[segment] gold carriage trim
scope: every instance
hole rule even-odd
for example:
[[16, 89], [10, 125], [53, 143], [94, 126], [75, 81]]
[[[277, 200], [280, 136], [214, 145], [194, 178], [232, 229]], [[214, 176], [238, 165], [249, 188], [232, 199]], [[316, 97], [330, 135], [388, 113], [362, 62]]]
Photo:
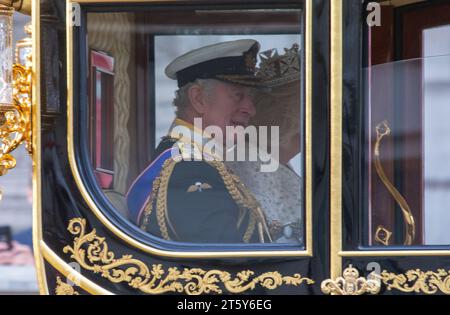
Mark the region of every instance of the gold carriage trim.
[[324, 294], [333, 295], [361, 295], [369, 293], [374, 295], [379, 293], [381, 285], [380, 280], [378, 275], [373, 272], [368, 275], [367, 279], [359, 276], [358, 270], [351, 265], [343, 271], [343, 276], [338, 278], [334, 280], [330, 279], [323, 281], [321, 285], [321, 289]]
[[76, 291], [73, 286], [61, 280], [62, 279], [58, 276], [56, 280], [55, 294], [58, 295], [79, 295], [79, 292]]
[[403, 274], [396, 274], [384, 270], [381, 275], [382, 282], [386, 285], [387, 290], [398, 290], [402, 292], [409, 293], [416, 292], [414, 293], [433, 294], [440, 292], [447, 295], [450, 295], [450, 270], [438, 269], [437, 272], [433, 271], [421, 271], [419, 268], [414, 270], [409, 270]]
[[143, 262], [130, 255], [124, 255], [120, 258], [115, 258], [116, 254], [109, 250], [108, 245], [104, 238], [97, 236], [95, 229], [86, 234], [86, 219], [76, 218], [69, 222], [68, 231], [75, 236], [73, 246], [65, 246], [62, 252], [71, 254], [70, 258], [74, 259], [82, 268], [98, 274], [114, 283], [126, 283], [131, 287], [147, 294], [159, 294], [173, 292], [195, 295], [215, 293], [219, 294], [224, 293], [218, 284], [222, 284], [228, 293], [241, 293], [255, 289], [259, 285], [271, 291], [284, 285], [299, 286], [303, 284], [311, 285], [315, 282], [298, 274], [291, 276], [284, 276], [277, 272], [267, 272], [257, 276], [250, 270], [240, 271], [233, 279], [231, 274], [225, 271], [217, 270], [205, 270], [198, 268], [180, 270], [174, 266], [166, 271], [161, 264], [155, 264], [150, 268]]
[[32, 89], [32, 67], [13, 64], [13, 104], [9, 105], [3, 105], [0, 111], [0, 176], [4, 175], [16, 166], [16, 160], [11, 154], [20, 144], [24, 143], [28, 152], [32, 154], [31, 115]]

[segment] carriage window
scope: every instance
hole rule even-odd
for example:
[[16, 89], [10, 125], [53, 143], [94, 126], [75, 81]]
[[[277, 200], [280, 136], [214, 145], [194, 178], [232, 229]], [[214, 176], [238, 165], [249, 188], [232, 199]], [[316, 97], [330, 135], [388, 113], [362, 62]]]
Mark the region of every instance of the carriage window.
[[91, 68], [90, 77], [91, 83], [91, 95], [92, 99], [90, 101], [91, 107], [89, 127], [90, 132], [91, 157], [97, 179], [101, 187], [107, 189], [111, 187], [113, 181], [114, 171], [113, 161], [114, 143], [114, 105], [112, 96], [114, 95], [114, 59], [102, 53], [91, 51], [90, 56]]
[[423, 4], [419, 7], [395, 8], [386, 3], [382, 7], [382, 26], [366, 29], [366, 57], [364, 70], [365, 92], [366, 159], [367, 218], [368, 244], [381, 246], [394, 245], [450, 245], [450, 235], [447, 230], [450, 223], [450, 213], [447, 206], [450, 200], [450, 147], [449, 142], [450, 130], [448, 119], [450, 112], [450, 14], [442, 14], [450, 11], [450, 5], [445, 3]]
[[86, 84], [90, 95], [87, 104], [88, 121], [86, 134], [93, 177], [116, 211], [143, 231], [159, 238], [181, 243], [248, 244], [271, 243], [302, 246], [304, 241], [303, 159], [302, 64], [302, 10], [289, 8], [225, 9], [216, 10], [192, 9], [172, 10], [141, 11], [105, 13], [91, 12], [87, 14], [87, 50], [90, 70]]

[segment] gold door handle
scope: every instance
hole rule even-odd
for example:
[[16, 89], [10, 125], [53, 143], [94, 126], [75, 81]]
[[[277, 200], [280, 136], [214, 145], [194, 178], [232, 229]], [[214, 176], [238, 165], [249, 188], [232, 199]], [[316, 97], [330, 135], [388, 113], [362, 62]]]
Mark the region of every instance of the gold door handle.
[[380, 160], [380, 145], [383, 138], [391, 134], [391, 130], [386, 120], [376, 126], [376, 131], [377, 137], [374, 149], [375, 165], [376, 171], [381, 180], [386, 188], [395, 200], [400, 207], [402, 211], [403, 219], [405, 227], [404, 245], [412, 245], [415, 238], [416, 229], [414, 217], [410, 208], [406, 200], [394, 186], [388, 178], [385, 173]]

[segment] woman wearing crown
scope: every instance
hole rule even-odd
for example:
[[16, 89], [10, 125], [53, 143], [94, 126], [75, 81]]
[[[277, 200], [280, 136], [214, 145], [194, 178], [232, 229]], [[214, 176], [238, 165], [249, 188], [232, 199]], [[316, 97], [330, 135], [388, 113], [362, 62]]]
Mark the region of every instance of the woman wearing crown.
[[[260, 126], [278, 126], [280, 135], [278, 149], [275, 143], [269, 143], [269, 147], [273, 150], [279, 150], [279, 159], [280, 165], [275, 172], [267, 173], [260, 172], [261, 162], [226, 162], [227, 166], [237, 175], [241, 178], [245, 185], [250, 189], [261, 205], [265, 213], [273, 241], [279, 243], [288, 243], [303, 244], [303, 233], [304, 227], [302, 205], [302, 184], [301, 176], [296, 173], [289, 162], [301, 152], [301, 100], [300, 65], [298, 52], [299, 46], [295, 43], [291, 49], [285, 49], [285, 54], [279, 56], [275, 49], [260, 54], [261, 60], [258, 75], [270, 89], [259, 92], [255, 101], [257, 112], [251, 125]], [[256, 149], [257, 145], [249, 143], [250, 148]]]

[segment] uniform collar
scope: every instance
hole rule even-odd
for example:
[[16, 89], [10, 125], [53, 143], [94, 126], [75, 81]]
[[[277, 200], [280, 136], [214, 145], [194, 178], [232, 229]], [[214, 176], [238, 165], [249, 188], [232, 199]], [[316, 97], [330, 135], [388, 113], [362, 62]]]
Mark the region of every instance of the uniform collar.
[[[188, 144], [193, 145], [200, 149], [202, 153], [207, 155], [215, 160], [222, 160], [223, 156], [222, 152], [223, 148], [216, 147], [218, 152], [214, 153], [209, 149], [204, 147], [206, 143], [213, 141], [215, 140], [210, 134], [205, 133], [200, 129], [196, 127], [192, 124], [180, 118], [176, 118], [172, 123], [168, 133], [168, 136], [181, 142], [185, 145]], [[182, 126], [187, 128], [191, 131], [191, 135], [190, 139], [183, 137], [178, 135], [172, 134], [173, 129], [178, 126]]]

